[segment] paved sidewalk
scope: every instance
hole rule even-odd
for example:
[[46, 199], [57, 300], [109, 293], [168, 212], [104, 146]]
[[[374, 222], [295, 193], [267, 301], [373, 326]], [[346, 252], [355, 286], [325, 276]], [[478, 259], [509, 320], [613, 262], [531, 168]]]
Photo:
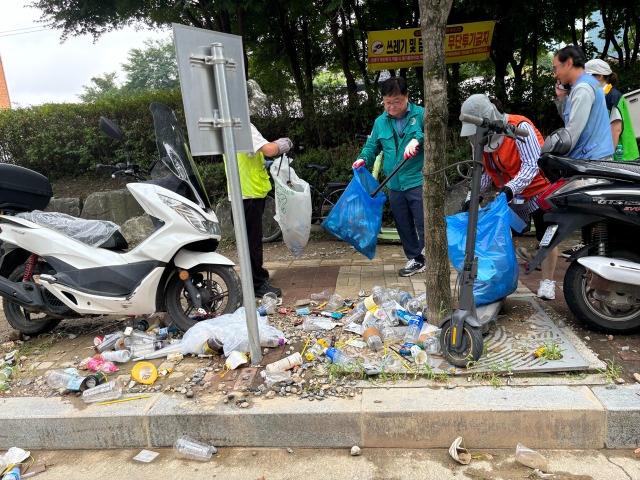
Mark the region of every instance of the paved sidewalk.
[[[87, 405], [74, 396], [0, 397], [0, 448], [64, 449], [147, 448], [170, 446], [179, 434], [185, 433], [218, 446], [291, 447], [346, 447], [447, 448], [457, 436], [462, 435], [468, 448], [514, 448], [517, 443], [540, 449], [574, 449], [635, 448], [640, 441], [640, 398], [637, 384], [610, 389], [602, 375], [527, 375], [508, 377], [495, 387], [484, 377], [465, 376], [449, 378], [443, 383], [436, 380], [399, 376], [381, 381], [370, 379], [334, 386], [326, 384], [326, 395], [306, 397], [283, 388], [275, 398], [269, 399], [246, 388], [258, 368], [234, 370], [231, 377], [209, 389], [199, 391], [192, 399], [162, 388], [143, 392], [150, 396], [139, 400], [103, 406]], [[271, 261], [266, 265], [272, 274], [273, 284], [283, 287], [285, 304], [290, 305], [314, 292], [335, 290], [344, 296], [352, 296], [375, 285], [408, 289], [412, 294], [424, 292], [424, 275], [407, 278], [397, 277], [397, 270], [406, 263], [398, 245], [381, 245], [374, 260], [370, 261], [355, 252], [350, 258], [335, 258]], [[86, 332], [73, 340], [74, 350], [60, 350], [32, 367], [35, 374], [43, 374], [62, 360], [70, 361], [87, 354], [94, 333]], [[202, 360], [186, 358], [175, 371], [188, 381], [196, 368], [204, 368]], [[267, 363], [287, 355], [283, 349], [272, 349]], [[341, 395], [339, 389], [356, 388], [356, 396]], [[534, 294], [520, 283], [517, 293], [530, 296]]]

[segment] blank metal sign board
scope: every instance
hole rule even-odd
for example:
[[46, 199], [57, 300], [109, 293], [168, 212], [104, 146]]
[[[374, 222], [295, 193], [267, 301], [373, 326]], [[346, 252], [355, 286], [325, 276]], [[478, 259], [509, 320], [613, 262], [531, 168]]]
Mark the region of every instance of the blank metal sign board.
[[231, 112], [236, 152], [252, 152], [252, 146], [243, 54], [241, 37], [183, 25], [173, 24], [174, 41], [178, 62], [180, 82], [190, 146], [193, 155], [211, 155], [224, 153], [221, 128], [213, 128], [220, 119], [213, 64], [207, 61], [212, 55], [211, 45], [215, 43], [222, 45], [225, 64], [226, 91], [220, 93], [228, 96]]

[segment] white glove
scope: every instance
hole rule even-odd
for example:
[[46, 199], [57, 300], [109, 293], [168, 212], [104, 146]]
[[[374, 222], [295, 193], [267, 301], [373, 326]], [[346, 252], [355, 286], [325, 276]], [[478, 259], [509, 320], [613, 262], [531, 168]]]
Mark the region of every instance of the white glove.
[[420, 146], [418, 141], [416, 139], [412, 139], [408, 144], [405, 149], [404, 154], [404, 159], [410, 158], [414, 156], [418, 153], [419, 146]]
[[278, 156], [279, 156], [286, 153], [290, 151], [290, 150], [293, 146], [292, 142], [289, 138], [285, 137], [278, 139], [274, 141], [278, 146]]

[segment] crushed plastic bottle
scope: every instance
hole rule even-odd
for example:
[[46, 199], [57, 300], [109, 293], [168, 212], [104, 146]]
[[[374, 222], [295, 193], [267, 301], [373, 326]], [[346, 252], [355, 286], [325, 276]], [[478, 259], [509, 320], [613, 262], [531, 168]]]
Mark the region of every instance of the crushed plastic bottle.
[[341, 365], [345, 367], [354, 368], [358, 366], [357, 361], [340, 350], [334, 347], [330, 347], [325, 350], [325, 355], [330, 359], [331, 363]]
[[344, 300], [341, 295], [337, 294], [333, 294], [329, 299], [324, 307], [324, 309], [330, 312], [334, 312], [337, 310], [341, 309], [344, 305]]

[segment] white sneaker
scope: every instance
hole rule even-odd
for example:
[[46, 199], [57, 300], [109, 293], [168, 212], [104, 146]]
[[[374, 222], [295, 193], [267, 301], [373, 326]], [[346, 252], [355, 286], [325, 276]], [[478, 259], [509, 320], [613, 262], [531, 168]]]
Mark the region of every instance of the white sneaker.
[[537, 292], [537, 297], [547, 300], [555, 300], [555, 290], [556, 282], [548, 279], [540, 280], [540, 286]]

